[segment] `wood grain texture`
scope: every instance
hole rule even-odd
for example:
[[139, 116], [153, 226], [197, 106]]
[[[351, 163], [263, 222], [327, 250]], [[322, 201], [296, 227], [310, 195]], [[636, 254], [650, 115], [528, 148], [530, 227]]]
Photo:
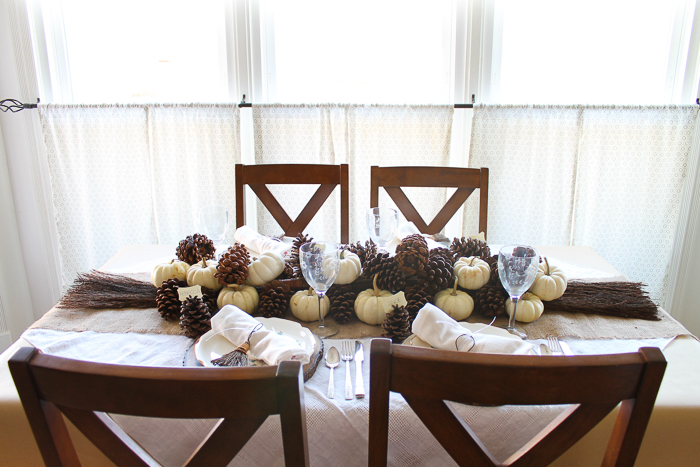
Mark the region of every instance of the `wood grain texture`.
[[[584, 436], [618, 405], [622, 403], [602, 466], [633, 466], [665, 371], [666, 362], [659, 348], [642, 348], [636, 353], [589, 356], [561, 357], [519, 356], [478, 354], [395, 345], [385, 339], [374, 339], [370, 349], [370, 415], [369, 466], [385, 466], [387, 462], [389, 392], [400, 393], [429, 430], [459, 465], [480, 466], [547, 466]], [[502, 464], [498, 463], [470, 428], [444, 401], [493, 406], [519, 405], [574, 404], [546, 427], [529, 443]]]
[[[308, 466], [308, 449], [304, 408], [303, 376], [300, 362], [286, 361], [277, 366], [246, 368], [155, 368], [93, 363], [45, 355], [34, 349], [22, 348], [10, 359], [9, 364], [18, 392], [46, 465], [55, 466], [80, 465], [65, 425], [62, 413], [117, 465], [158, 465], [155, 461], [102, 412], [138, 416], [173, 418], [223, 419], [198, 448], [186, 465], [226, 466], [253, 435], [269, 415], [280, 414], [285, 461], [288, 466]], [[192, 393], [207, 396], [191, 397]]]

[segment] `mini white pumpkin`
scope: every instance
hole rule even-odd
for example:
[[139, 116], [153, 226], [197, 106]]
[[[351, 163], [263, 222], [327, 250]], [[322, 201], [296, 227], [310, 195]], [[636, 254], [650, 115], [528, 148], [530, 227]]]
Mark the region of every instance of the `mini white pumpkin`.
[[153, 270], [151, 276], [151, 281], [155, 287], [160, 287], [164, 281], [174, 278], [182, 281], [186, 281], [189, 264], [185, 262], [173, 259], [171, 262], [157, 265]]
[[347, 250], [342, 250], [340, 254], [340, 262], [339, 271], [335, 281], [336, 284], [349, 284], [353, 282], [358, 278], [362, 271], [360, 259], [358, 255]]
[[217, 262], [213, 260], [203, 260], [190, 266], [187, 275], [187, 282], [189, 286], [200, 285], [216, 291], [221, 289], [223, 286], [218, 281], [215, 275], [217, 271]]
[[545, 256], [544, 262], [539, 265], [538, 271], [534, 282], [529, 291], [535, 294], [543, 301], [550, 301], [560, 298], [564, 293], [567, 287], [567, 278], [563, 271], [558, 267], [549, 265], [548, 260]]
[[434, 299], [435, 305], [451, 317], [458, 321], [463, 320], [470, 316], [474, 308], [474, 302], [470, 295], [463, 291], [457, 290], [458, 283], [456, 281], [453, 289], [445, 289], [440, 291], [436, 294]]
[[460, 287], [470, 290], [478, 290], [488, 282], [490, 278], [491, 272], [489, 264], [478, 257], [473, 256], [459, 258], [454, 267], [454, 274]]
[[[302, 290], [295, 293], [290, 300], [290, 307], [294, 316], [299, 319], [307, 322], [319, 320], [319, 302], [316, 294], [313, 288], [309, 288], [308, 290]], [[326, 316], [330, 308], [330, 301], [328, 297], [324, 295], [321, 301], [321, 313], [324, 318]]]
[[[517, 301], [517, 309], [515, 317], [516, 321], [527, 323], [531, 322], [539, 318], [543, 314], [544, 308], [544, 304], [537, 295], [527, 292]], [[508, 316], [512, 315], [514, 306], [512, 300], [508, 299], [506, 303], [506, 309]]]
[[233, 305], [250, 314], [253, 314], [257, 307], [259, 302], [259, 295], [257, 291], [254, 287], [246, 285], [231, 285], [223, 288], [218, 296], [217, 303], [218, 307], [221, 308], [226, 305]]
[[254, 286], [260, 286], [277, 278], [284, 270], [285, 265], [283, 257], [278, 253], [274, 251], [267, 251], [262, 254], [248, 266], [248, 275], [247, 282]]
[[392, 296], [391, 292], [387, 290], [379, 290], [377, 286], [377, 275], [375, 275], [373, 282], [373, 289], [368, 289], [359, 293], [354, 303], [354, 307], [356, 314], [360, 320], [368, 324], [373, 325], [382, 324], [386, 317], [386, 311], [382, 303], [383, 298]]

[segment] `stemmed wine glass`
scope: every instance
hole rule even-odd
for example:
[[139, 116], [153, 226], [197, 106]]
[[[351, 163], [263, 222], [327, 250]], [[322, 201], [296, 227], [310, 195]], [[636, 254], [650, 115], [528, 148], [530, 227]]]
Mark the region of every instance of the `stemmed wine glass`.
[[334, 282], [338, 274], [340, 263], [340, 250], [336, 243], [322, 242], [310, 242], [302, 245], [299, 250], [299, 254], [300, 266], [304, 277], [308, 283], [314, 290], [318, 296], [319, 314], [319, 324], [311, 329], [312, 332], [323, 338], [335, 335], [338, 331], [338, 327], [329, 323], [325, 323], [321, 303], [326, 292]]
[[536, 250], [530, 246], [520, 245], [509, 245], [501, 248], [499, 252], [498, 263], [498, 267], [499, 277], [506, 291], [508, 292], [513, 303], [513, 311], [510, 316], [508, 325], [506, 329], [509, 333], [516, 335], [524, 339], [527, 335], [517, 330], [514, 325], [518, 301], [523, 294], [531, 287], [536, 277], [539, 265], [539, 256]]
[[208, 205], [200, 208], [199, 211], [199, 228], [201, 233], [205, 235], [213, 241], [216, 250], [218, 250], [227, 232], [228, 226], [228, 211], [225, 206], [215, 205]]
[[398, 211], [392, 208], [380, 207], [369, 208], [366, 215], [367, 227], [371, 239], [377, 245], [379, 250], [386, 250], [386, 246], [392, 239], [398, 224]]

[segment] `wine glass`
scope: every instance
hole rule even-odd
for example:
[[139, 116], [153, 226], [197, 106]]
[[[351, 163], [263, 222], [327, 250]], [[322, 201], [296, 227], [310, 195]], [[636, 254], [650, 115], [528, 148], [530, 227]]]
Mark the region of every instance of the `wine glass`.
[[310, 242], [302, 245], [299, 250], [299, 256], [300, 266], [304, 277], [308, 283], [314, 290], [318, 296], [319, 314], [319, 324], [312, 328], [311, 331], [322, 338], [333, 336], [338, 333], [338, 327], [329, 323], [325, 323], [324, 317], [322, 311], [321, 303], [326, 292], [334, 282], [338, 274], [340, 263], [340, 250], [337, 244], [326, 242]]
[[539, 265], [539, 256], [536, 250], [530, 246], [520, 245], [509, 245], [501, 248], [499, 252], [498, 263], [498, 267], [499, 277], [506, 291], [508, 292], [513, 303], [513, 310], [506, 328], [507, 331], [524, 339], [527, 335], [517, 330], [514, 325], [518, 301], [523, 294], [530, 288], [536, 277]]
[[386, 245], [392, 240], [398, 224], [398, 211], [392, 208], [380, 207], [369, 208], [366, 215], [367, 227], [371, 239], [378, 246], [379, 250], [386, 250]]
[[228, 226], [228, 211], [225, 206], [215, 205], [208, 205], [200, 208], [199, 211], [199, 227], [200, 233], [204, 234], [214, 242], [215, 249], [218, 250], [227, 232]]

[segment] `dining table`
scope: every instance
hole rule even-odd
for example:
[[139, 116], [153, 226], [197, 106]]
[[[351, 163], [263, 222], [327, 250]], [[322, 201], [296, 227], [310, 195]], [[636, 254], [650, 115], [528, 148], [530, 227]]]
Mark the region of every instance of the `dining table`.
[[[700, 466], [700, 341], [666, 312], [659, 308], [660, 322], [580, 313], [548, 313], [546, 309], [542, 318], [519, 327], [528, 333], [526, 340], [534, 344], [547, 343], [546, 336], [553, 333], [576, 354], [605, 354], [637, 351], [642, 346], [660, 347], [668, 364], [636, 466]], [[166, 326], [156, 309], [79, 310], [53, 307], [0, 356], [0, 466], [38, 466], [43, 464], [6, 362], [22, 346], [34, 346], [46, 353], [106, 363], [154, 366], [203, 366], [195, 339], [187, 338], [176, 325]], [[382, 337], [382, 327], [366, 325], [355, 318], [346, 325], [341, 323], [339, 334], [321, 341], [322, 352], [347, 342], [361, 342], [366, 352], [362, 369], [365, 397], [344, 398], [345, 362], [336, 367], [334, 398], [327, 396], [330, 371], [321, 361], [306, 380], [304, 395], [311, 465], [367, 466], [369, 402], [369, 353], [372, 339]], [[497, 459], [505, 459], [532, 438], [567, 407], [557, 406], [516, 407], [454, 406]], [[215, 425], [213, 420], [148, 419], [112, 414], [112, 418], [162, 465], [181, 465]], [[456, 464], [420, 421], [400, 395], [390, 395], [389, 464], [393, 466], [422, 465], [447, 466]], [[582, 246], [540, 246], [536, 249], [565, 271], [569, 279], [591, 282], [629, 280], [590, 247]], [[175, 257], [175, 245], [127, 245], [101, 267], [100, 271], [148, 280], [154, 267]], [[281, 430], [277, 415], [268, 419], [230, 465], [283, 465]], [[617, 408], [552, 466], [585, 466], [600, 465], [617, 412]], [[114, 465], [68, 422], [69, 430], [84, 466]], [[473, 314], [467, 321], [486, 325], [490, 320]], [[356, 383], [354, 360], [350, 366], [352, 386]], [[297, 322], [289, 312], [283, 317]], [[501, 318], [493, 326], [505, 324]]]

